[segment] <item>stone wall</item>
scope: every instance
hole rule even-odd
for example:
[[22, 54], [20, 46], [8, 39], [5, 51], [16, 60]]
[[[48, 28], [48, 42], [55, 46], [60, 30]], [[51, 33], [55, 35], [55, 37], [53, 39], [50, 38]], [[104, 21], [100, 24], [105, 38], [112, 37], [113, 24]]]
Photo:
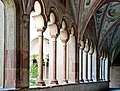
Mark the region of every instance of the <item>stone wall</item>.
[[0, 0], [0, 88], [4, 87], [3, 86], [3, 77], [4, 71], [3, 73], [4, 69], [4, 6], [2, 2]]
[[110, 74], [111, 72], [110, 76], [111, 82], [110, 83], [110, 87], [113, 88], [120, 88], [120, 66], [112, 66], [110, 69]]
[[63, 85], [59, 86], [50, 87], [40, 88], [29, 88], [29, 90], [27, 91], [107, 91], [109, 86], [109, 83], [107, 82], [92, 82], [94, 83], [90, 83], [76, 84], [65, 85], [61, 86]]

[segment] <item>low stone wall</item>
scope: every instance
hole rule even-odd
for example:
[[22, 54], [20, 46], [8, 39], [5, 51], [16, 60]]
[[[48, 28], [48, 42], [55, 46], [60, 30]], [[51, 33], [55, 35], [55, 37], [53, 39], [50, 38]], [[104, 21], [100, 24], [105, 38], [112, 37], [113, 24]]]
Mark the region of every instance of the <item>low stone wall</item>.
[[110, 82], [110, 88], [120, 88], [120, 66], [111, 66], [110, 69], [110, 74], [111, 72], [110, 77], [111, 81]]
[[90, 82], [92, 83], [87, 83], [73, 84], [62, 85], [49, 87], [39, 88], [40, 87], [36, 88], [29, 88], [28, 91], [108, 91], [109, 86], [109, 82]]

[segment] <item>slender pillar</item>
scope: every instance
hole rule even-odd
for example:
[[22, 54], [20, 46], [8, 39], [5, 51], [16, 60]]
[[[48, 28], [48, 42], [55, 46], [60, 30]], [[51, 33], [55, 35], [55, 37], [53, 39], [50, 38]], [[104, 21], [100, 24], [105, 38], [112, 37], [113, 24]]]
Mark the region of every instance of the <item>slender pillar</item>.
[[45, 60], [45, 80], [47, 83], [48, 75], [48, 69], [47, 65], [48, 67], [47, 62], [47, 58], [43, 59]]
[[76, 50], [76, 44], [75, 31], [73, 27], [71, 29], [71, 33], [69, 37], [69, 41], [67, 42], [67, 46], [68, 52], [67, 50], [68, 54], [67, 58], [69, 59], [67, 59], [68, 63], [68, 82], [71, 83], [77, 83], [78, 81], [78, 76], [77, 75], [78, 73], [77, 68], [78, 70], [77, 66], [78, 68], [77, 63], [77, 62], [76, 58], [77, 60], [76, 56], [77, 57], [76, 53], [77, 55]]
[[105, 60], [106, 60], [104, 56], [103, 61], [103, 79], [105, 82]]
[[104, 80], [103, 79], [102, 77], [103, 73], [102, 75], [103, 71], [103, 57], [101, 57], [100, 60], [100, 81]]
[[80, 56], [79, 65], [79, 70], [80, 76], [79, 79], [80, 77], [80, 82], [84, 82], [83, 77], [83, 53], [84, 45], [84, 41], [80, 41], [80, 49], [79, 50], [80, 54], [79, 52]]
[[45, 60], [45, 81], [47, 78], [47, 62]]
[[85, 64], [86, 70], [85, 77], [85, 81], [88, 82], [89, 81], [88, 78], [88, 52], [89, 50], [88, 39], [86, 39], [85, 49], [84, 50], [85, 54], [85, 58], [86, 66]]
[[109, 81], [109, 66], [108, 57], [107, 55], [105, 62], [105, 80], [108, 81]]
[[86, 69], [85, 78], [85, 82], [86, 82], [90, 81], [88, 79], [88, 53], [89, 52], [85, 51], [86, 63], [85, 67]]
[[93, 81], [92, 76], [92, 54], [88, 54], [90, 55], [90, 65], [89, 63], [90, 67], [89, 69], [88, 67], [88, 71], [90, 68], [90, 75], [89, 79], [90, 77], [89, 81]]
[[[58, 84], [58, 81], [56, 79], [56, 52], [57, 54], [56, 49], [57, 49], [56, 46], [57, 41], [56, 40], [56, 36], [51, 36], [51, 57], [50, 58], [52, 59], [50, 59], [52, 62], [52, 64], [49, 69], [53, 68], [52, 69], [50, 72], [50, 73], [52, 76], [51, 82], [49, 83], [54, 84]], [[52, 66], [52, 67], [51, 68], [51, 66]]]
[[38, 65], [39, 72], [39, 76], [37, 85], [40, 86], [44, 86], [45, 84], [45, 82], [43, 80], [43, 31], [39, 30], [40, 35], [39, 38], [39, 67]]
[[50, 84], [58, 84], [58, 82], [56, 78], [57, 73], [56, 75], [57, 71], [56, 73], [57, 69], [56, 71], [57, 67], [56, 68], [57, 63], [56, 59], [57, 59], [56, 55], [57, 51], [57, 43], [58, 29], [57, 24], [56, 26], [55, 21], [56, 21], [54, 13], [51, 12], [50, 15], [50, 21], [48, 22], [48, 26], [50, 33], [51, 38], [50, 41], [50, 54], [49, 69], [49, 78]]
[[93, 74], [93, 80], [94, 82], [97, 81], [97, 51], [95, 45], [94, 47], [94, 52], [92, 56], [93, 56], [93, 61], [92, 59], [93, 64], [92, 69], [93, 67], [92, 71], [93, 70], [92, 76]]
[[90, 75], [89, 79], [90, 77], [89, 81], [93, 81], [92, 74], [92, 68], [93, 64], [92, 66], [93, 61], [92, 57], [94, 50], [93, 52], [92, 42], [91, 44], [89, 54], [89, 61], [90, 61], [88, 70], [91, 71], [87, 73], [90, 73], [89, 77]]
[[63, 82], [67, 83], [66, 74], [66, 64], [67, 66], [66, 61], [66, 46], [67, 48], [66, 42], [63, 42], [63, 77], [62, 82]]
[[[34, 14], [35, 14], [33, 17], [35, 21], [35, 27], [37, 31], [37, 33], [38, 31], [40, 35], [39, 38], [39, 64], [38, 69], [39, 73], [37, 85], [40, 86], [44, 86], [45, 84], [45, 82], [43, 80], [43, 35], [45, 24], [45, 20], [42, 14], [42, 10], [41, 12], [42, 8], [41, 10], [41, 6], [39, 7], [40, 9], [39, 11], [35, 6], [34, 8], [35, 10]], [[37, 13], [39, 12], [39, 16]], [[36, 4], [39, 2], [34, 3]]]
[[62, 76], [62, 83], [67, 83], [68, 82], [66, 76], [66, 67], [67, 63], [66, 65], [67, 58], [66, 54], [67, 55], [66, 51], [67, 47], [68, 34], [66, 29], [66, 25], [65, 21], [62, 21], [62, 28], [60, 30], [60, 38], [62, 42], [63, 46], [63, 63]]

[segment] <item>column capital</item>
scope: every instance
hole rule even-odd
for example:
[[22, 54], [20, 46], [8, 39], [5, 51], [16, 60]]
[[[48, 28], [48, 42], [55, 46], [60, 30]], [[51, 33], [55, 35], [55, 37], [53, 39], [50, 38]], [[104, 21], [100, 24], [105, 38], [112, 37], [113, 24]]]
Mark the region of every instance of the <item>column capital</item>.
[[53, 42], [57, 42], [57, 37], [55, 36], [51, 36], [51, 39], [49, 39]]
[[89, 49], [88, 39], [86, 39], [85, 47], [84, 51], [88, 53]]
[[66, 29], [66, 25], [67, 26], [65, 21], [62, 21], [62, 28], [60, 30], [60, 38], [62, 42], [62, 43], [66, 43], [68, 40], [68, 33]]
[[77, 43], [77, 47], [80, 48], [80, 43]]
[[43, 37], [43, 31], [41, 30], [39, 30], [39, 37]]
[[82, 39], [80, 42], [80, 49], [82, 49], [83, 51], [85, 44], [84, 46], [84, 41]]
[[66, 30], [60, 29], [60, 38], [62, 42], [62, 43], [66, 43], [68, 39], [68, 34]]
[[57, 37], [59, 33], [58, 32], [58, 27], [54, 13], [51, 12], [50, 15], [50, 19], [47, 24], [47, 27], [51, 36], [51, 38], [56, 38]]
[[106, 61], [106, 58], [104, 57], [101, 59], [104, 61]]
[[92, 44], [91, 42], [89, 53], [91, 55], [94, 53], [94, 49], [92, 45]]
[[33, 15], [35, 16], [31, 16], [34, 18], [35, 22], [35, 27], [39, 33], [39, 31], [40, 31], [44, 32], [45, 28], [45, 20], [43, 16], [41, 15]]
[[23, 13], [22, 18], [24, 22], [29, 22], [30, 20], [30, 16], [26, 14], [24, 14]]
[[103, 52], [103, 59], [105, 62], [106, 59], [106, 55], [104, 50]]
[[43, 33], [44, 31], [44, 29], [35, 28], [37, 29], [37, 32]]
[[103, 57], [101, 55], [100, 60], [103, 60]]
[[58, 28], [57, 24], [53, 23], [53, 24], [50, 22], [48, 22], [47, 29], [48, 27], [51, 38], [56, 38], [57, 37], [59, 33], [58, 32]]

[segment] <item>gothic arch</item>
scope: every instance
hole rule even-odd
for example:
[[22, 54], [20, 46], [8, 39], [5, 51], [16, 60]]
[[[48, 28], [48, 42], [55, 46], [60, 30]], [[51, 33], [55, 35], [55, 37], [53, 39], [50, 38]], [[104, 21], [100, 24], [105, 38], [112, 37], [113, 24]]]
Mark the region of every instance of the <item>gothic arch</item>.
[[72, 27], [74, 30], [74, 34], [77, 38], [78, 35], [78, 32], [77, 27], [75, 23], [72, 23], [71, 25], [71, 29]]
[[[62, 21], [64, 21], [66, 24], [66, 28], [68, 28], [69, 27], [67, 19], [67, 17], [63, 16]], [[61, 23], [62, 25], [62, 22]]]
[[51, 6], [49, 11], [48, 20], [49, 22], [49, 17], [50, 13], [54, 13], [55, 17], [55, 20], [57, 21], [55, 21], [59, 27], [60, 29], [60, 23], [59, 25], [60, 19], [59, 18], [59, 14], [56, 8], [57, 7]]

